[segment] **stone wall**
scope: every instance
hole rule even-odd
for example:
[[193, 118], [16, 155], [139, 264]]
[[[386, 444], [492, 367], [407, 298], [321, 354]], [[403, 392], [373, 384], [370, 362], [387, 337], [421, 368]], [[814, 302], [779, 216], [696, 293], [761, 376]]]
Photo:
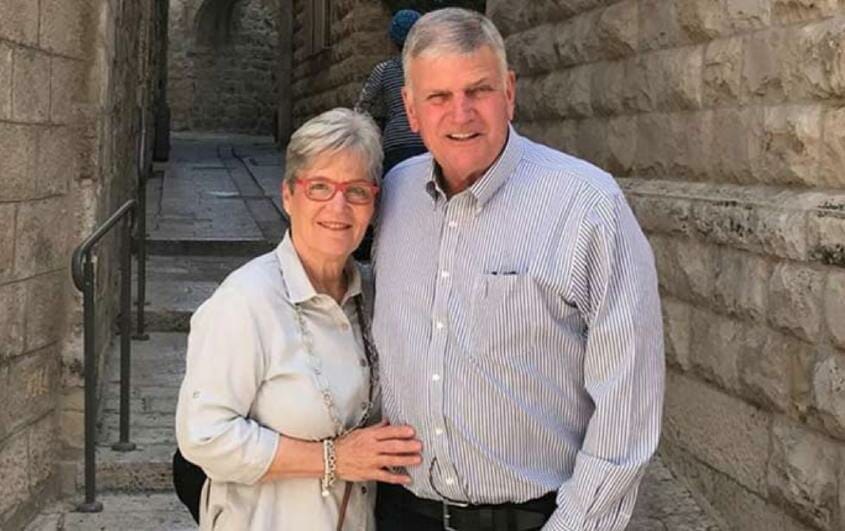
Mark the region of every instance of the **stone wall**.
[[265, 134], [272, 134], [273, 118], [276, 111], [277, 79], [277, 12], [279, 8], [277, 0], [171, 0], [169, 56], [168, 97], [171, 109], [173, 130], [218, 131]]
[[665, 315], [668, 375], [662, 451], [673, 466], [709, 502], [731, 530], [845, 529], [845, 168], [845, 4], [832, 0], [602, 0], [515, 2], [491, 0], [487, 11], [505, 35], [510, 61], [518, 75], [517, 116], [519, 130], [534, 138], [592, 161], [617, 175], [652, 243], [657, 259]]
[[[135, 185], [135, 144], [143, 95], [151, 85], [144, 46], [151, 46], [152, 0], [71, 2], [60, 0], [0, 0], [0, 177], [0, 404], [0, 472], [0, 529], [18, 529], [59, 490], [62, 481], [60, 461], [76, 457], [81, 446], [81, 354], [79, 298], [70, 280], [69, 267], [71, 249], [130, 194]], [[101, 349], [107, 346], [113, 309], [109, 295], [115, 279], [113, 240], [106, 240], [98, 261], [101, 293], [106, 295], [98, 327]], [[73, 469], [68, 480], [72, 486], [76, 474]]]
[[294, 0], [293, 79], [292, 91], [293, 105], [293, 124], [297, 126], [320, 112], [339, 106], [350, 107], [355, 104], [363, 82], [369, 74], [373, 66], [391, 54], [395, 48], [387, 34], [390, 14], [380, 1], [366, 0], [337, 0], [332, 3], [329, 43], [329, 47], [311, 54], [305, 44], [308, 27], [307, 6], [309, 0]]

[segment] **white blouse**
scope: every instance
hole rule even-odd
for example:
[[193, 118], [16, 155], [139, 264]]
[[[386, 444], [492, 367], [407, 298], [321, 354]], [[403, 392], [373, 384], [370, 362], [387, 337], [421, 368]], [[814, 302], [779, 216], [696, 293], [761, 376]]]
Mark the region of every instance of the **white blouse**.
[[[336, 481], [331, 497], [322, 497], [319, 478], [287, 479], [259, 482], [274, 458], [279, 434], [315, 442], [338, 434], [320, 389], [325, 385], [333, 397], [337, 416], [347, 429], [357, 425], [369, 400], [369, 373], [355, 300], [362, 291], [361, 275], [351, 260], [347, 267], [349, 286], [341, 304], [313, 289], [288, 234], [274, 252], [258, 257], [232, 273], [192, 317], [187, 354], [187, 368], [180, 392], [176, 416], [176, 438], [184, 456], [204, 469], [210, 479], [204, 485], [200, 506], [200, 530], [335, 530], [346, 482]], [[345, 519], [344, 530], [373, 530], [374, 484], [358, 483], [353, 487]], [[303, 340], [303, 327], [313, 346], [309, 350]], [[303, 318], [300, 326], [295, 308], [299, 306]]]

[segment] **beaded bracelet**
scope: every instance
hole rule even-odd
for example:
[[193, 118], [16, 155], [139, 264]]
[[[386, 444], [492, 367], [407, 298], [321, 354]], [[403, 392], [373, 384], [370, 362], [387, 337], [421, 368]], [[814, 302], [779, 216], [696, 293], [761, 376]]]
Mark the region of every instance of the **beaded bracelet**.
[[336, 478], [336, 467], [337, 463], [335, 450], [334, 439], [325, 439], [323, 442], [323, 455], [324, 473], [321, 479], [321, 494], [324, 498], [329, 496], [331, 487], [334, 485]]

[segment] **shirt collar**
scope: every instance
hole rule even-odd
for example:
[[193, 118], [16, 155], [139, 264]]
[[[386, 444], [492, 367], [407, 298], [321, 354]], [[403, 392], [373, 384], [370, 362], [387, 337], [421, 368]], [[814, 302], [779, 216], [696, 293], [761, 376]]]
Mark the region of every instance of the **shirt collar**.
[[[282, 275], [291, 303], [300, 304], [320, 295], [314, 288], [293, 245], [290, 231], [286, 231], [285, 236], [275, 250], [283, 275]], [[350, 298], [361, 294], [362, 284], [360, 273], [354, 261], [350, 258], [344, 268], [348, 279], [348, 287], [341, 304], [345, 304]]]
[[[522, 139], [516, 132], [512, 125], [509, 125], [507, 141], [501, 154], [486, 172], [466, 190], [477, 200], [479, 211], [489, 201], [513, 173], [523, 153], [523, 144]], [[446, 197], [438, 179], [441, 173], [440, 167], [432, 156], [432, 163], [428, 179], [425, 184], [426, 190], [435, 202], [440, 197]]]

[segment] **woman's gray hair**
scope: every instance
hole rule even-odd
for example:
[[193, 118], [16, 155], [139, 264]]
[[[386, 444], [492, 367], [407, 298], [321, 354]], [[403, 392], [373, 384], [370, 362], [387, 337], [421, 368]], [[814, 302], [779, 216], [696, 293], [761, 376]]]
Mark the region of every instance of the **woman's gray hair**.
[[444, 8], [427, 13], [416, 22], [406, 39], [402, 55], [405, 83], [410, 86], [410, 66], [411, 60], [422, 55], [435, 56], [450, 54], [469, 54], [484, 46], [489, 46], [494, 52], [499, 62], [502, 75], [508, 73], [506, 51], [502, 36], [493, 23], [481, 13], [463, 8]]
[[299, 127], [291, 137], [286, 150], [285, 165], [283, 180], [292, 190], [298, 173], [312, 165], [318, 157], [324, 154], [332, 154], [343, 151], [354, 151], [361, 156], [367, 171], [366, 177], [371, 181], [379, 182], [382, 173], [383, 155], [380, 130], [370, 116], [345, 108], [334, 108], [312, 118]]

